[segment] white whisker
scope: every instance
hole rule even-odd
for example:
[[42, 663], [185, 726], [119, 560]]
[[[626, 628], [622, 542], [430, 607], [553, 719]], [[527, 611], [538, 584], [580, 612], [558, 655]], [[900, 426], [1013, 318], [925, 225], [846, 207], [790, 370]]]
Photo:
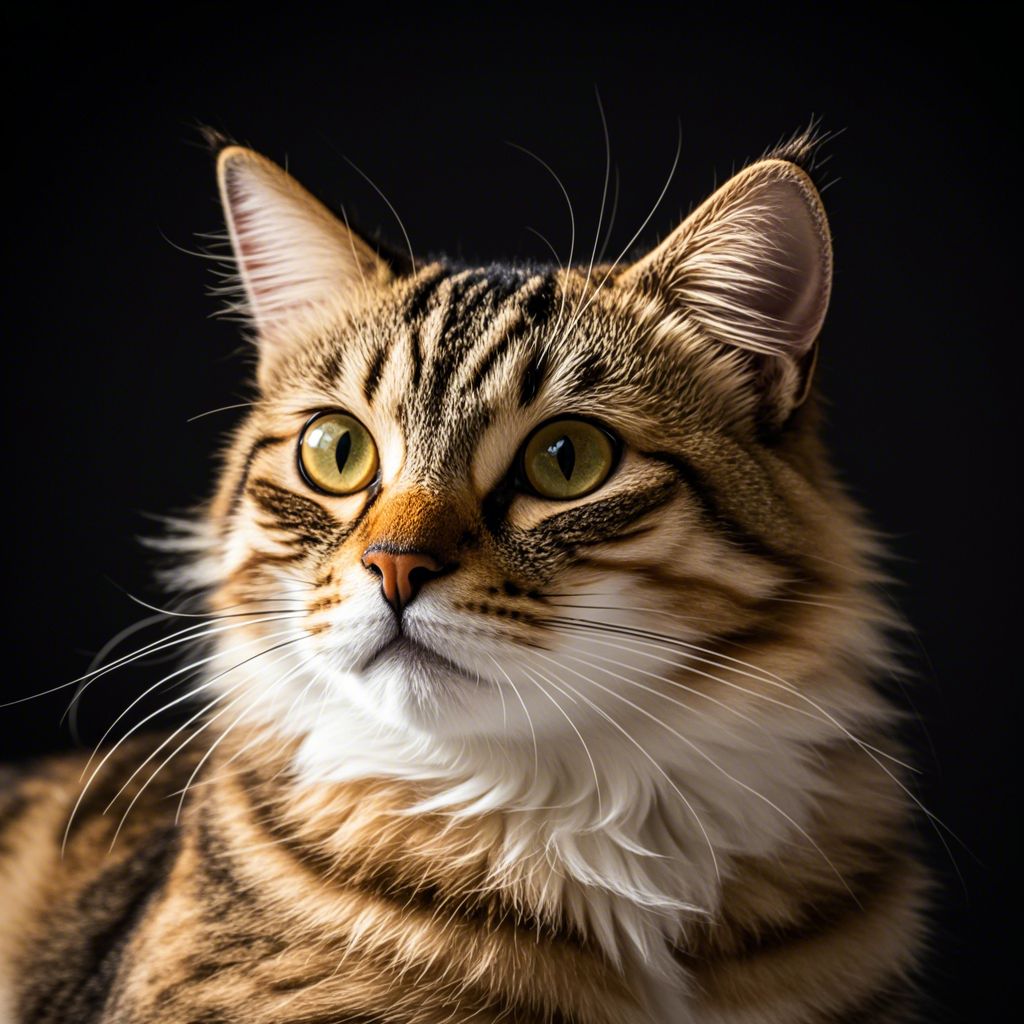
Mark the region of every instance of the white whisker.
[[809, 842], [834, 872], [859, 907], [860, 902], [838, 869], [817, 842], [795, 819], [767, 797], [732, 775], [690, 739], [643, 707], [593, 679], [588, 679], [589, 684], [618, 699], [645, 717], [661, 726], [687, 746], [730, 781], [764, 802], [778, 813]]
[[[714, 867], [716, 877], [721, 883], [721, 872], [711, 839], [702, 821], [690, 802], [653, 756], [619, 723], [589, 698], [563, 679], [563, 684], [567, 687], [626, 738], [651, 764], [664, 779], [680, 799], [697, 824], [705, 839]], [[539, 656], [559, 667], [565, 668], [589, 684], [591, 680], [567, 666], [562, 665], [556, 660], [540, 653], [539, 651], [533, 651], [534, 656]]]
[[677, 169], [682, 149], [682, 129], [680, 124], [676, 150], [671, 169], [663, 187], [653, 207], [632, 237], [613, 262], [598, 285], [589, 298], [565, 329], [562, 336], [567, 336], [585, 312], [596, 299], [620, 262], [627, 254], [650, 222], [668, 191]]
[[[595, 791], [598, 808], [598, 818], [602, 820], [604, 816], [600, 783], [595, 763], [590, 750], [580, 731], [567, 712], [543, 686], [537, 679], [533, 677], [533, 673], [524, 666], [523, 670], [537, 686], [539, 690], [554, 706], [565, 719], [580, 742], [582, 746], [590, 766], [595, 785]], [[541, 679], [556, 685], [551, 678], [535, 670]]]
[[489, 659], [493, 662], [512, 688], [523, 709], [531, 734], [534, 758], [534, 783], [539, 775], [539, 753], [536, 734], [533, 722], [526, 704], [520, 692], [509, 675], [493, 656], [488, 654]]
[[[72, 808], [65, 828], [61, 846], [61, 855], [63, 856], [70, 831], [75, 815], [91, 785], [104, 766], [127, 739], [154, 718], [195, 695], [195, 691], [179, 697], [146, 716], [133, 726], [116, 742], [99, 762], [80, 792]], [[208, 688], [219, 678], [253, 660], [286, 645], [280, 644], [260, 652], [207, 680], [197, 691]], [[303, 630], [286, 643], [294, 642], [309, 634]], [[98, 752], [98, 746], [83, 771], [83, 777]], [[286, 633], [276, 633], [258, 639], [263, 640], [273, 639], [277, 636], [286, 635]]]
[[413, 276], [418, 272], [413, 248], [406, 228], [396, 209], [380, 187], [358, 166], [349, 157], [343, 157], [346, 161], [377, 193], [387, 206], [394, 217], [401, 231], [406, 244]]
[[[83, 776], [88, 770], [96, 753], [119, 722], [147, 696], [155, 691], [170, 680], [194, 671], [215, 660], [223, 654], [229, 654], [261, 642], [266, 638], [261, 636], [251, 639], [224, 652], [217, 652], [192, 662], [166, 675], [140, 693], [114, 720], [106, 729], [82, 771]], [[295, 617], [288, 615], [258, 621], [262, 622], [279, 621]], [[247, 622], [243, 624], [235, 624], [234, 629], [255, 624]], [[269, 635], [272, 637], [285, 634], [275, 633]], [[200, 634], [204, 637], [208, 634]]]
[[[509, 141], [507, 144], [535, 160], [552, 176], [562, 194], [568, 209], [571, 233], [569, 256], [564, 266], [571, 269], [575, 253], [576, 231], [576, 220], [569, 194], [560, 178], [550, 165], [539, 156], [527, 148]], [[566, 301], [566, 292], [563, 287], [559, 312], [554, 326], [551, 331], [552, 335], [557, 334], [558, 327], [561, 323]]]
[[[640, 645], [668, 651], [682, 649], [690, 660], [728, 671], [780, 689], [807, 704], [819, 714], [814, 715], [734, 682], [707, 673], [684, 664], [679, 666], [689, 671], [715, 681], [723, 685], [813, 719], [824, 719], [834, 726], [849, 740], [866, 751], [872, 751], [910, 771], [917, 770], [892, 755], [869, 744], [855, 736], [848, 728], [826, 710], [792, 684], [751, 664], [716, 651], [673, 638], [623, 626], [615, 626], [579, 619], [570, 622], [588, 633], [606, 631]], [[672, 664], [680, 664], [676, 661], [668, 661]], [[656, 635], [658, 639], [647, 639]]]

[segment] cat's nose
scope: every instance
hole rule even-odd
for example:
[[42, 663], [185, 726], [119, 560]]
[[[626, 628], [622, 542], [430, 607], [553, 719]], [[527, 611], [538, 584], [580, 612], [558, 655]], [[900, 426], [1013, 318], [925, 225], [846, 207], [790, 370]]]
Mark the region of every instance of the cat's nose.
[[422, 584], [442, 573], [442, 565], [436, 558], [424, 552], [408, 551], [397, 553], [371, 546], [362, 556], [362, 564], [381, 578], [381, 591], [398, 616], [415, 597]]

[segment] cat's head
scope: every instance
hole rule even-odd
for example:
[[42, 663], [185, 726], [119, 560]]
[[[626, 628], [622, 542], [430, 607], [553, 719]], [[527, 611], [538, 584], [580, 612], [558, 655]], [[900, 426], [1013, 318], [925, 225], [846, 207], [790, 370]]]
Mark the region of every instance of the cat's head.
[[[409, 263], [385, 259], [276, 165], [247, 149], [228, 145], [218, 157], [220, 187], [243, 299], [258, 351], [258, 395], [229, 449], [209, 518], [211, 538], [203, 572], [216, 611], [238, 616], [236, 632], [225, 631], [219, 666], [233, 685], [257, 691], [268, 717], [310, 728], [341, 707], [383, 727], [420, 738], [578, 744], [581, 737], [630, 730], [646, 718], [694, 728], [726, 710], [758, 715], [771, 709], [747, 693], [779, 694], [747, 669], [750, 651], [809, 637], [808, 619], [819, 613], [818, 643], [829, 633], [815, 597], [841, 585], [844, 542], [806, 399], [831, 283], [831, 239], [819, 195], [801, 164], [809, 143], [802, 141], [743, 170], [712, 195], [654, 250], [634, 263], [571, 267]], [[814, 661], [814, 644], [804, 644], [798, 657]]]

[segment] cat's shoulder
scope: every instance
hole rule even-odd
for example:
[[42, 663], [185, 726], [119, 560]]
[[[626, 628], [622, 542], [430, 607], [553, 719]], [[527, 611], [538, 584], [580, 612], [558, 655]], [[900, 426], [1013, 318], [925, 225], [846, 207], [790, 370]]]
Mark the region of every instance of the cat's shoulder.
[[83, 852], [81, 847], [122, 836], [128, 841], [140, 831], [159, 826], [176, 815], [174, 802], [168, 800], [169, 787], [185, 782], [196, 760], [186, 756], [161, 766], [164, 756], [151, 757], [165, 737], [151, 734], [131, 738], [115, 747], [72, 751], [15, 764], [0, 764], [0, 859], [18, 846], [17, 835], [48, 819], [47, 845], [54, 845], [66, 855]]

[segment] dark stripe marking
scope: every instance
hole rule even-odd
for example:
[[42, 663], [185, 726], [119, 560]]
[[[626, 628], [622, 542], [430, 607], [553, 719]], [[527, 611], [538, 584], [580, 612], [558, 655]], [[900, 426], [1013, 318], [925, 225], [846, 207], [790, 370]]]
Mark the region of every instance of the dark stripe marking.
[[420, 339], [418, 330], [410, 327], [409, 332], [410, 358], [412, 365], [412, 372], [410, 378], [410, 383], [413, 389], [418, 388], [422, 377], [422, 352], [420, 346]]
[[635, 522], [668, 502], [677, 491], [677, 480], [668, 478], [653, 486], [620, 494], [561, 512], [551, 516], [523, 535], [523, 544], [539, 553], [545, 548], [574, 555], [579, 548], [628, 540], [638, 535], [635, 530], [628, 530]]
[[447, 277], [446, 268], [439, 267], [432, 273], [415, 283], [410, 294], [406, 298], [402, 316], [403, 320], [408, 323], [418, 320], [424, 315], [436, 290]]
[[513, 341], [521, 335], [524, 329], [537, 320], [540, 310], [546, 312], [550, 304], [553, 281], [550, 277], [538, 279], [533, 278], [511, 296], [509, 303], [515, 307], [516, 314], [507, 327], [503, 335], [494, 342], [492, 346], [479, 361], [470, 375], [469, 388], [478, 391], [483, 385], [495, 365], [507, 351]]
[[411, 384], [413, 388], [418, 388], [422, 377], [423, 357], [420, 341], [420, 331], [417, 322], [424, 317], [438, 289], [448, 278], [444, 268], [438, 268], [436, 272], [416, 284], [406, 302], [402, 317], [409, 327], [410, 360], [412, 364]]
[[390, 903], [402, 913], [412, 907], [434, 915], [447, 914], [450, 918], [491, 930], [503, 927], [520, 928], [529, 933], [533, 942], [542, 936], [549, 941], [569, 944], [578, 949], [587, 946], [585, 938], [567, 921], [540, 921], [524, 908], [502, 898], [500, 893], [461, 889], [445, 892], [441, 884], [424, 875], [414, 878], [404, 877], [390, 865], [345, 860], [329, 853], [324, 853], [295, 832], [292, 824], [279, 818], [272, 793], [269, 797], [263, 794], [264, 782], [256, 772], [246, 770], [240, 778], [240, 788], [253, 812], [248, 819], [263, 831], [278, 849], [283, 849], [325, 886], [347, 887]]
[[331, 541], [342, 528], [340, 523], [317, 501], [299, 495], [268, 480], [260, 478], [251, 482], [247, 490], [259, 508], [273, 519], [273, 527], [293, 533], [299, 542], [308, 545], [318, 545]]
[[129, 856], [105, 869], [79, 896], [73, 908], [64, 908], [77, 927], [54, 934], [45, 948], [37, 949], [34, 978], [39, 986], [23, 989], [19, 1018], [37, 1024], [61, 1024], [70, 1020], [86, 1024], [102, 1020], [126, 949], [152, 898], [163, 886], [169, 867], [177, 853], [177, 828], [169, 826], [148, 834], [143, 845]]
[[245, 459], [242, 473], [239, 480], [234, 489], [229, 507], [231, 517], [237, 512], [241, 499], [247, 485], [252, 466], [257, 455], [265, 448], [292, 440], [291, 436], [264, 435], [254, 441], [250, 447]]
[[523, 409], [534, 401], [542, 386], [548, 371], [548, 363], [545, 350], [539, 347], [532, 354], [523, 370], [519, 390], [519, 405]]
[[572, 368], [571, 386], [574, 393], [585, 395], [589, 394], [597, 384], [609, 376], [608, 368], [600, 354], [591, 351]]
[[480, 390], [484, 383], [499, 360], [507, 351], [518, 330], [526, 322], [519, 316], [509, 325], [509, 329], [497, 340], [478, 362], [470, 374], [469, 388], [476, 391]]
[[366, 372], [363, 383], [363, 391], [366, 401], [371, 404], [381, 381], [382, 371], [389, 351], [382, 345], [375, 353]]
[[468, 349], [464, 342], [464, 332], [460, 329], [471, 319], [473, 311], [488, 299], [491, 293], [485, 272], [477, 272], [460, 279], [450, 279], [450, 284], [431, 356], [427, 387], [429, 409], [438, 409], [442, 404], [451, 380]]
[[714, 525], [728, 540], [745, 553], [774, 563], [783, 567], [790, 573], [806, 574], [806, 568], [793, 557], [777, 549], [760, 536], [752, 533], [741, 523], [722, 509], [712, 486], [704, 474], [689, 462], [672, 453], [660, 451], [641, 452], [644, 456], [672, 467], [696, 499], [706, 519]]
[[524, 301], [522, 309], [525, 315], [534, 323], [538, 323], [549, 318], [553, 311], [556, 293], [556, 281], [553, 273], [549, 273]]
[[203, 887], [204, 905], [214, 920], [218, 920], [227, 908], [233, 909], [242, 901], [250, 901], [256, 906], [256, 894], [250, 886], [239, 878], [234, 868], [232, 856], [225, 842], [216, 832], [207, 807], [202, 806], [194, 833], [200, 869], [210, 885]]

